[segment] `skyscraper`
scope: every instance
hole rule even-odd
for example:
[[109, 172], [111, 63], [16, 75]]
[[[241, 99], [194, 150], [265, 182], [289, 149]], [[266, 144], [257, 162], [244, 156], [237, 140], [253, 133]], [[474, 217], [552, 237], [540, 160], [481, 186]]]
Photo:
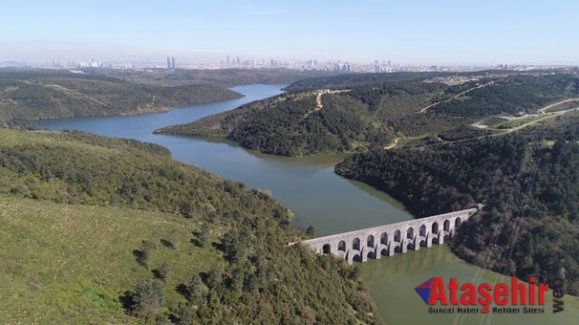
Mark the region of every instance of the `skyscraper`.
[[169, 57], [167, 57], [167, 69], [171, 69], [171, 62]]
[[172, 57], [171, 64], [172, 69], [175, 69], [175, 57]]

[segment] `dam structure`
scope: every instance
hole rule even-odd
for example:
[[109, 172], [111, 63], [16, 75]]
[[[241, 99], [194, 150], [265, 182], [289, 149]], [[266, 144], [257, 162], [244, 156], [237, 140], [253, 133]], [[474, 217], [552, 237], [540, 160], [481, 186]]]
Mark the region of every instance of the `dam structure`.
[[483, 204], [477, 204], [476, 207], [458, 211], [390, 224], [362, 229], [301, 241], [300, 244], [311, 247], [319, 254], [333, 255], [343, 257], [350, 265], [354, 261], [365, 262], [370, 258], [378, 259], [382, 256], [390, 256], [396, 252], [404, 254], [409, 250], [417, 250], [430, 247], [434, 244], [441, 245], [449, 238], [453, 237], [462, 224], [482, 209]]

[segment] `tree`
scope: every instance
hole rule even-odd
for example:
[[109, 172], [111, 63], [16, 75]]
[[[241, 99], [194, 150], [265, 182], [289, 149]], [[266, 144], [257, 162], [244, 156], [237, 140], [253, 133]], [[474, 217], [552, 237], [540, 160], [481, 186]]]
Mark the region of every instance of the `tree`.
[[242, 292], [244, 287], [245, 275], [244, 270], [240, 267], [239, 267], [234, 270], [233, 277], [231, 284], [232, 288], [237, 292]]
[[221, 283], [223, 279], [223, 268], [220, 263], [215, 263], [212, 267], [208, 274], [207, 283], [207, 284], [210, 289], [214, 289], [218, 287]]
[[136, 256], [136, 261], [147, 268], [149, 268], [150, 256], [151, 251], [155, 248], [155, 245], [151, 241], [145, 240], [142, 243], [142, 248], [139, 250], [134, 250], [133, 254]]
[[225, 234], [222, 240], [223, 248], [225, 254], [230, 262], [238, 263], [244, 260], [246, 256], [248, 248], [248, 236], [247, 232], [242, 230], [243, 231], [231, 231]]
[[180, 325], [188, 325], [192, 324], [192, 317], [193, 317], [190, 306], [187, 305], [189, 304], [181, 303], [178, 308], [176, 315], [177, 319], [178, 318], [175, 324]]
[[191, 303], [195, 303], [203, 297], [204, 297], [207, 291], [207, 287], [204, 284], [199, 274], [195, 274], [187, 286], [187, 290], [186, 297]]
[[205, 247], [207, 244], [209, 240], [210, 228], [208, 223], [206, 221], [202, 226], [198, 236], [199, 247]]
[[164, 262], [156, 271], [155, 269], [155, 275], [156, 275], [158, 279], [162, 280], [163, 282], [167, 282], [168, 279], [170, 275], [170, 268], [168, 264]]
[[190, 201], [188, 200], [181, 204], [181, 205], [179, 208], [180, 213], [186, 218], [192, 218], [194, 215], [194, 204]]
[[136, 288], [132, 295], [132, 299], [131, 314], [138, 317], [149, 317], [158, 315], [165, 302], [164, 287], [163, 282], [156, 280], [150, 281], [146, 280], [137, 284]]
[[315, 231], [313, 225], [310, 224], [306, 230], [306, 232], [305, 232], [308, 237], [313, 238], [315, 234]]

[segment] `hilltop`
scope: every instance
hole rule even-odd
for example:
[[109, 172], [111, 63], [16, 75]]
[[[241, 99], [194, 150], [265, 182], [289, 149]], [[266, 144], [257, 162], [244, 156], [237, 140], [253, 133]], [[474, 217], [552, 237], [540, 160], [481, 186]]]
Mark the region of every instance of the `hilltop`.
[[123, 80], [122, 76], [99, 75], [61, 71], [28, 70], [20, 71], [9, 71], [0, 71], [0, 125], [18, 123], [24, 121], [54, 118], [137, 114], [161, 111], [188, 105], [218, 101], [241, 97], [240, 94], [221, 86], [201, 82], [175, 85], [166, 85], [149, 78], [149, 83]]
[[371, 142], [379, 142], [382, 135], [387, 136], [385, 129], [380, 126], [376, 119], [369, 116], [365, 106], [345, 95], [333, 94], [323, 95], [323, 100], [317, 104], [315, 93], [300, 93], [282, 95], [248, 104], [234, 110], [208, 117], [192, 123], [164, 128], [154, 132], [161, 133], [185, 135], [226, 137], [239, 143], [246, 148], [256, 149], [266, 153], [289, 156], [298, 156], [322, 152], [349, 151], [368, 147]]

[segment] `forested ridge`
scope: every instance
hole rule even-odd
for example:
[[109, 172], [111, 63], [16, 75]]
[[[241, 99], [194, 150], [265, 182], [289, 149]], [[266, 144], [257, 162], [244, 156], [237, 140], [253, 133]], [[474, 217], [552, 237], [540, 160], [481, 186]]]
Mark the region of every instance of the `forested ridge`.
[[288, 248], [287, 243], [304, 237], [291, 225], [292, 213], [262, 192], [247, 189], [241, 184], [222, 180], [206, 172], [171, 160], [168, 151], [161, 147], [130, 140], [111, 139], [78, 133], [0, 129], [0, 233], [2, 237], [0, 273], [9, 285], [0, 284], [0, 289], [8, 295], [0, 303], [0, 322], [82, 323], [97, 322], [119, 323], [208, 324], [239, 323], [379, 323], [370, 297], [357, 278], [357, 271], [341, 261], [325, 256], [317, 256], [299, 244]]
[[288, 156], [298, 156], [326, 152], [346, 152], [366, 148], [372, 143], [388, 143], [388, 135], [375, 119], [367, 114], [367, 109], [364, 105], [348, 96], [341, 94], [327, 94], [323, 96], [323, 109], [316, 108], [316, 95], [308, 93], [282, 95], [269, 99], [248, 104], [232, 111], [208, 117], [192, 123], [164, 128], [154, 131], [158, 133], [205, 136], [221, 136], [237, 142], [247, 148], [259, 150], [266, 153]]
[[99, 116], [133, 114], [152, 112], [188, 105], [237, 98], [241, 95], [224, 87], [205, 83], [194, 83], [175, 85], [166, 85], [150, 80], [146, 83], [128, 81], [113, 76], [63, 72], [50, 72], [39, 70], [30, 71], [0, 72], [0, 125], [19, 123], [24, 121], [63, 117]]
[[545, 283], [563, 274], [566, 278], [566, 291], [575, 295], [579, 294], [579, 235], [579, 151], [578, 114], [559, 118], [521, 133], [487, 138], [455, 144], [433, 146], [422, 150], [405, 149], [388, 151], [384, 150], [357, 154], [336, 166], [336, 172], [343, 176], [365, 182], [390, 194], [402, 202], [416, 215], [421, 217], [470, 207], [479, 202], [486, 205], [484, 213], [470, 220], [451, 243], [454, 251], [461, 257], [480, 266], [525, 279], [537, 275]]
[[494, 78], [494, 77], [511, 75], [514, 71], [494, 70], [484, 70], [486, 71], [464, 72], [459, 73], [453, 72], [401, 72], [379, 73], [359, 73], [341, 74], [333, 76], [320, 76], [307, 78], [293, 82], [284, 89], [289, 92], [330, 88], [334, 89], [337, 88], [366, 87], [376, 87], [386, 83], [392, 83], [416, 80], [431, 80], [442, 79], [450, 77], [463, 78], [468, 79], [472, 77]]
[[431, 77], [445, 76], [452, 75], [451, 73], [445, 73], [427, 72], [423, 73], [409, 72], [398, 72], [394, 73], [366, 73], [344, 74], [335, 76], [315, 77], [296, 81], [286, 87], [285, 90], [289, 92], [296, 92], [320, 89], [329, 88], [335, 89], [357, 87], [374, 87], [386, 83], [400, 82], [405, 81], [421, 79], [425, 79]]
[[274, 69], [269, 68], [263, 69], [244, 69], [240, 68], [218, 69], [178, 69], [174, 70], [160, 69], [153, 69], [144, 71], [132, 70], [133, 71], [104, 69], [84, 69], [88, 73], [107, 76], [112, 76], [134, 82], [148, 84], [170, 86], [177, 86], [195, 84], [212, 84], [226, 87], [230, 87], [253, 84], [280, 84], [278, 85], [290, 84], [303, 79], [308, 79], [318, 77], [324, 78], [334, 76], [339, 72], [331, 71], [310, 70]]
[[[404, 139], [404, 145], [414, 146], [413, 140], [424, 144], [481, 137], [493, 132], [476, 128], [470, 125], [484, 118], [500, 115], [515, 115], [535, 113], [541, 107], [558, 100], [579, 96], [579, 77], [570, 73], [500, 74], [486, 72], [470, 76], [458, 83], [444, 83], [430, 74], [348, 75], [329, 78], [332, 82], [308, 81], [298, 82], [291, 92], [272, 98], [248, 104], [231, 111], [212, 116], [187, 124], [164, 128], [155, 132], [186, 135], [225, 137], [239, 143], [244, 147], [268, 153], [287, 156], [297, 156], [328, 152], [356, 152], [386, 147], [398, 139]], [[338, 91], [319, 90], [306, 90], [308, 82], [314, 85], [334, 85], [334, 81], [339, 83]]]

